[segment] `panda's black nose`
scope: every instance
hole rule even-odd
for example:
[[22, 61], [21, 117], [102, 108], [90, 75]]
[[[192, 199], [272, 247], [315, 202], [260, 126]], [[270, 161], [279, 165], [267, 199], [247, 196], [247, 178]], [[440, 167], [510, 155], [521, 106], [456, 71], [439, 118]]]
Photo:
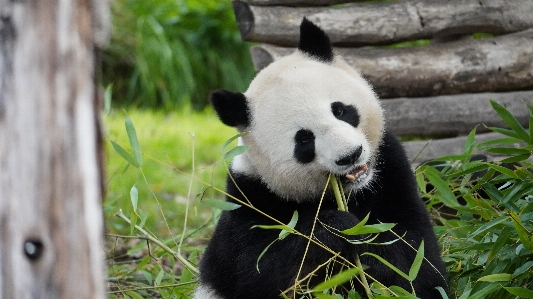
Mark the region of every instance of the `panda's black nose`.
[[348, 155], [340, 159], [335, 162], [337, 165], [342, 166], [351, 165], [355, 163], [355, 162], [360, 156], [363, 150], [362, 146], [359, 146], [355, 151]]

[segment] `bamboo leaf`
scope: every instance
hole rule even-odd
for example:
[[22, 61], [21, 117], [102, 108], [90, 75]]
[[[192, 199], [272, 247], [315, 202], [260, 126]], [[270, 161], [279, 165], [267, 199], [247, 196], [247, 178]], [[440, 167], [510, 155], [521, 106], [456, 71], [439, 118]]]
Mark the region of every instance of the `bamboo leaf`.
[[292, 217], [291, 218], [290, 222], [286, 226], [290, 228], [290, 230], [284, 229], [282, 229], [279, 235], [278, 239], [282, 240], [283, 239], [293, 231], [296, 224], [298, 220], [298, 211], [295, 210]]
[[248, 151], [249, 146], [245, 145], [241, 146], [237, 146], [225, 153], [223, 157], [225, 159], [231, 159], [237, 156], [243, 154], [247, 149]]
[[442, 178], [441, 179], [437, 170], [433, 168], [429, 168], [425, 171], [426, 176], [440, 194], [442, 203], [450, 207], [455, 207], [459, 205], [455, 196], [450, 189], [448, 184]]
[[136, 292], [132, 291], [128, 291], [125, 293], [135, 299], [143, 299], [143, 297]]
[[414, 281], [417, 276], [421, 266], [424, 259], [424, 241], [422, 241], [420, 245], [412, 265], [411, 265], [408, 276], [410, 281]]
[[353, 227], [345, 230], [341, 232], [347, 235], [352, 235], [357, 234], [361, 227], [365, 225], [369, 218], [369, 215], [371, 214], [367, 214], [364, 219], [363, 219], [357, 224]]
[[104, 114], [107, 115], [108, 115], [111, 109], [112, 95], [112, 90], [113, 84], [109, 84], [106, 88], [105, 90], [104, 97]]
[[511, 281], [512, 277], [512, 275], [511, 274], [503, 273], [500, 273], [496, 274], [492, 274], [484, 276], [478, 279], [477, 281], [492, 282], [504, 282]]
[[138, 139], [134, 125], [129, 115], [126, 115], [125, 124], [126, 129], [131, 148], [132, 148], [133, 154], [133, 155], [139, 166], [138, 167], [142, 166], [142, 154], [140, 144], [138, 140]]
[[119, 145], [115, 142], [111, 140], [112, 145], [116, 152], [130, 164], [138, 168], [140, 166], [134, 158], [128, 153]]
[[479, 291], [468, 297], [468, 299], [480, 299], [484, 298], [489, 294], [494, 292], [501, 288], [501, 285], [499, 284], [489, 284], [488, 286]]
[[491, 104], [493, 108], [499, 115], [506, 124], [523, 140], [530, 144], [532, 143], [531, 138], [524, 128], [522, 126], [510, 112], [501, 105], [496, 102], [492, 100], [490, 100]]
[[373, 257], [377, 259], [382, 263], [388, 267], [399, 275], [407, 280], [410, 280], [409, 276], [405, 273], [387, 261], [381, 257], [375, 254], [367, 252], [366, 252], [361, 255], [368, 255]]
[[274, 243], [280, 239], [276, 239], [270, 243], [267, 247], [265, 247], [258, 257], [256, 261], [256, 269], [258, 273], [260, 272], [259, 267], [259, 262], [263, 256]]
[[443, 299], [449, 299], [449, 298], [446, 292], [442, 287], [439, 286], [437, 287], [436, 288], [440, 294], [442, 298]]
[[517, 135], [513, 130], [496, 127], [486, 127], [492, 131], [514, 138], [521, 140], [520, 136]]
[[474, 148], [475, 144], [475, 140], [476, 128], [474, 128], [469, 134], [467, 138], [463, 149], [463, 153], [470, 154], [471, 154]]
[[136, 213], [135, 212], [131, 212], [130, 215], [130, 219], [129, 217], [130, 223], [130, 235], [132, 235], [135, 229], [136, 221], [137, 223], [137, 218], [138, 218]]
[[154, 281], [154, 283], [157, 287], [158, 286], [160, 285], [165, 273], [162, 268], [161, 270], [160, 268], [160, 270]]
[[241, 205], [227, 201], [212, 199], [205, 199], [201, 202], [212, 207], [218, 209], [225, 211], [235, 210], [236, 209], [241, 207]]
[[522, 298], [533, 299], [533, 291], [522, 287], [504, 287], [505, 291], [506, 290], [513, 295], [518, 296]]
[[247, 134], [249, 132], [244, 132], [237, 134], [228, 139], [222, 146], [221, 151], [222, 153], [226, 152], [226, 147], [230, 144], [235, 140]]
[[[314, 292], [319, 292], [330, 289], [337, 286], [341, 285], [346, 282], [347, 282], [360, 272], [360, 268], [350, 268], [346, 270], [333, 276], [329, 279], [315, 286], [312, 290]], [[312, 294], [315, 295], [317, 294]]]
[[135, 212], [137, 211], [138, 201], [138, 190], [135, 185], [130, 189], [130, 198], [132, 205], [134, 213]]

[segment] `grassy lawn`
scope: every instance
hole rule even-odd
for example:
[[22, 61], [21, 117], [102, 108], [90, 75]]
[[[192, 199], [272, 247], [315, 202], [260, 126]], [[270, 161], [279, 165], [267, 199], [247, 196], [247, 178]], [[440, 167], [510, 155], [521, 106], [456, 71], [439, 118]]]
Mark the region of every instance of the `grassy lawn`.
[[[191, 182], [189, 226], [201, 225], [212, 216], [211, 209], [199, 203], [201, 194], [206, 198], [222, 198], [221, 194], [210, 189], [209, 184], [224, 189], [226, 169], [222, 160], [221, 148], [224, 142], [235, 134], [235, 130], [222, 125], [212, 110], [202, 113], [192, 112], [180, 112], [166, 113], [147, 110], [131, 110], [127, 111], [114, 111], [103, 117], [106, 152], [107, 191], [104, 204], [107, 232], [125, 234], [129, 233], [129, 224], [113, 215], [122, 208], [125, 215], [130, 215], [132, 208], [130, 197], [130, 191], [134, 185], [138, 191], [138, 208], [141, 218], [146, 215], [146, 227], [152, 229], [154, 233], [164, 238], [179, 234], [183, 224], [187, 199]], [[142, 151], [143, 163], [139, 169], [129, 164], [113, 149], [112, 140], [130, 152], [130, 147], [125, 126], [126, 112], [133, 121]], [[194, 162], [194, 179], [190, 179], [193, 172], [193, 160]], [[198, 181], [204, 181], [207, 185]]]

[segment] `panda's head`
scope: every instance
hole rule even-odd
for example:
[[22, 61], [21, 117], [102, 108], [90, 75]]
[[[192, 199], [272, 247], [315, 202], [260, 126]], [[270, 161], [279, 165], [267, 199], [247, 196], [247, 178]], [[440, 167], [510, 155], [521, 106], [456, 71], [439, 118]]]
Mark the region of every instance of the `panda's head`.
[[334, 55], [328, 36], [319, 28], [305, 18], [300, 25], [300, 42], [296, 52], [271, 64], [257, 75], [244, 94], [221, 90], [212, 93], [211, 101], [222, 122], [246, 133], [239, 142], [250, 147], [245, 153], [235, 158], [231, 166], [232, 172], [260, 178], [271, 191], [288, 200], [304, 201], [318, 198], [323, 192], [329, 173], [343, 178], [345, 192], [361, 188], [369, 184], [375, 174], [377, 151], [382, 138], [384, 127], [383, 111], [373, 90], [360, 74], [339, 57]]

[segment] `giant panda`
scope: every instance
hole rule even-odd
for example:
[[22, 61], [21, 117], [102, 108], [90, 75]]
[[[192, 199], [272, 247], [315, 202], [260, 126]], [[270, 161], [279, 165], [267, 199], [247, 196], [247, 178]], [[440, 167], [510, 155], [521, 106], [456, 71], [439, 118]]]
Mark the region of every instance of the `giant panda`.
[[[249, 146], [248, 150], [234, 159], [231, 164], [227, 182], [227, 201], [234, 202], [233, 196], [244, 202], [248, 202], [263, 213], [258, 212], [245, 206], [222, 213], [212, 237], [201, 259], [199, 284], [194, 294], [195, 299], [212, 298], [281, 298], [281, 293], [295, 284], [295, 280], [309, 277], [302, 287], [312, 287], [343, 268], [337, 257], [329, 266], [319, 267], [332, 260], [332, 253], [300, 236], [291, 234], [277, 241], [280, 230], [254, 228], [254, 226], [278, 224], [264, 214], [288, 224], [295, 210], [299, 212], [295, 230], [307, 235], [313, 230], [313, 238], [353, 264], [357, 255], [368, 274], [386, 286], [397, 285], [411, 292], [410, 283], [372, 256], [362, 254], [366, 252], [377, 254], [407, 274], [421, 242], [425, 243], [425, 260], [412, 286], [419, 298], [441, 298], [436, 286], [446, 290], [445, 268], [441, 259], [437, 240], [424, 205], [418, 194], [415, 180], [406, 155], [399, 141], [387, 130], [380, 103], [369, 83], [340, 57], [334, 55], [329, 38], [319, 27], [304, 18], [300, 26], [300, 38], [298, 49], [292, 54], [278, 60], [259, 72], [245, 93], [220, 90], [212, 92], [210, 100], [221, 121], [243, 133], [239, 144]], [[345, 236], [340, 231], [353, 227], [369, 214], [368, 224], [395, 223], [394, 233], [382, 233], [370, 244], [350, 240], [366, 236]], [[348, 198], [348, 212], [338, 210], [331, 186], [326, 188], [329, 173], [341, 179], [343, 190]], [[356, 281], [340, 289], [355, 288], [362, 296], [365, 290]], [[397, 240], [399, 235], [403, 239], [387, 245], [374, 244]], [[285, 294], [292, 298], [293, 291]]]

